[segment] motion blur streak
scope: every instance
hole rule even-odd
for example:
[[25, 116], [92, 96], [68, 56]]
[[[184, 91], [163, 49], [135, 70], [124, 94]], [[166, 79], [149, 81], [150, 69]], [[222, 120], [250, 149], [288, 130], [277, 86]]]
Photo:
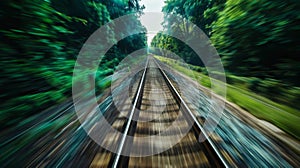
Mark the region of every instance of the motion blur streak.
[[[104, 151], [96, 143], [91, 140], [82, 128], [82, 125], [94, 125], [96, 121], [91, 121], [80, 125], [75, 114], [72, 102], [68, 101], [35, 115], [29, 118], [15, 127], [1, 132], [1, 148], [4, 152], [1, 158], [1, 165], [11, 167], [25, 165], [31, 167], [47, 166], [70, 167], [77, 166], [84, 167], [95, 164], [93, 160], [101, 160], [96, 158], [99, 151]], [[227, 109], [225, 114], [212, 137], [221, 152], [228, 160], [231, 165], [246, 166], [254, 167], [257, 166], [277, 166], [292, 167], [286, 159], [290, 158], [293, 160], [292, 164], [298, 165], [297, 156], [291, 155], [287, 152], [273, 139], [261, 133], [255, 128], [246, 123], [240, 119], [240, 114], [235, 114]], [[200, 107], [195, 107], [201, 116], [207, 116], [207, 113], [214, 113], [208, 109], [210, 100], [205, 94], [194, 94], [198, 92], [195, 87], [189, 87], [190, 95], [184, 95], [184, 97], [189, 103], [189, 105], [195, 105]], [[100, 103], [99, 107], [103, 113], [111, 112], [112, 104], [112, 98], [109, 93], [105, 92], [98, 97]], [[186, 79], [169, 69], [168, 74], [171, 79], [176, 79], [175, 84], [188, 79]]]
[[[195, 52], [183, 42], [162, 32], [183, 32], [187, 34], [191, 43], [200, 38], [191, 33], [193, 28], [186, 25], [188, 19], [203, 30], [219, 53], [226, 73], [227, 96], [218, 98], [226, 100], [226, 109], [215, 130], [210, 136], [217, 149], [230, 167], [300, 167], [300, 79], [299, 39], [300, 35], [300, 0], [258, 0], [165, 0], [162, 10], [165, 14], [169, 13], [178, 16], [179, 20], [172, 20], [165, 15], [162, 25], [163, 31], [151, 35], [152, 41], [146, 33], [135, 34], [118, 41], [113, 28], [104, 33], [111, 35], [104, 40], [116, 43], [103, 57], [97, 72], [93, 73], [85, 72], [73, 78], [73, 70], [79, 51], [90, 35], [100, 27], [124, 15], [133, 14], [133, 24], [124, 24], [123, 32], [147, 29], [139, 20], [145, 8], [139, 0], [0, 0], [0, 65], [1, 69], [0, 78], [0, 167], [96, 167], [100, 165], [111, 165], [110, 159], [115, 154], [100, 146], [89, 137], [84, 127], [88, 127], [92, 131], [96, 126], [99, 114], [95, 109], [99, 107], [101, 111], [111, 123], [124, 124], [126, 117], [121, 118], [110, 89], [113, 75], [118, 64], [132, 52], [145, 48], [159, 62], [175, 87], [180, 83], [184, 89], [180, 91], [182, 97], [202, 124], [209, 119], [216, 125], [214, 108], [210, 108], [213, 103], [210, 96], [214, 94], [218, 95], [218, 88], [212, 93], [210, 89], [212, 82], [221, 82], [217, 79], [221, 72], [211, 72], [212, 76], [208, 76], [208, 70]], [[166, 153], [154, 155], [155, 161], [138, 165], [144, 167], [171, 165], [175, 167], [187, 163], [191, 165], [202, 164], [206, 166], [215, 159], [205, 156], [206, 146], [202, 148], [190, 133], [183, 141]], [[90, 92], [85, 97], [88, 108], [84, 113], [91, 116], [93, 120], [80, 123], [79, 120], [87, 116], [77, 116], [74, 107], [78, 102], [72, 100], [72, 81]], [[157, 88], [165, 85], [154, 68], [148, 75], [151, 89], [166, 94]], [[131, 99], [140, 76], [135, 74], [134, 78], [126, 78], [116, 86], [116, 90], [122, 92], [126, 85], [132, 86]], [[95, 93], [99, 105], [90, 106], [88, 99]], [[144, 159], [131, 157], [126, 166], [135, 165]], [[163, 51], [170, 51], [178, 55], [182, 60], [173, 59]], [[111, 136], [111, 141], [118, 141], [118, 136]], [[135, 63], [142, 64], [142, 60], [136, 59]], [[87, 66], [88, 62], [79, 62], [83, 66]], [[131, 64], [125, 67], [131, 71]], [[123, 102], [131, 102], [126, 97]], [[146, 119], [150, 116], [140, 115]], [[140, 122], [138, 126], [147, 124]], [[207, 46], [200, 44], [199, 48]], [[95, 85], [95, 90], [90, 89]], [[186, 138], [188, 143], [184, 145]], [[167, 123], [163, 121], [158, 124]], [[194, 143], [190, 143], [191, 138]]]

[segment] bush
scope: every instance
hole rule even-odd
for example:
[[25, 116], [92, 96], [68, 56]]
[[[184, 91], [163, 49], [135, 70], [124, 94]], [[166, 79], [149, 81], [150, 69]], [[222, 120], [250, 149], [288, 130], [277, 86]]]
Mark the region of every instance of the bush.
[[283, 83], [284, 82], [275, 79], [265, 78], [267, 79], [252, 78], [250, 81], [249, 89], [259, 94], [276, 102], [282, 103], [298, 109], [300, 109], [299, 105], [298, 107], [298, 103], [300, 100], [300, 88], [298, 87], [293, 87]]

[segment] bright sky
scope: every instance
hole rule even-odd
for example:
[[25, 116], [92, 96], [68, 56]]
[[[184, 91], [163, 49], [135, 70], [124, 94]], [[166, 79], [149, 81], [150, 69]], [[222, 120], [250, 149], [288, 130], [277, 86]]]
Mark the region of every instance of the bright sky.
[[144, 11], [145, 12], [161, 12], [162, 8], [164, 5], [164, 0], [141, 0], [140, 4], [145, 6], [146, 7]]
[[155, 35], [158, 31], [162, 30], [162, 26], [159, 24], [163, 22], [163, 15], [161, 12], [162, 8], [164, 5], [164, 0], [141, 0], [140, 4], [145, 6], [145, 7], [144, 11], [145, 15], [141, 17], [141, 23], [145, 26], [148, 31], [147, 38], [148, 36], [148, 45], [150, 45], [151, 41]]

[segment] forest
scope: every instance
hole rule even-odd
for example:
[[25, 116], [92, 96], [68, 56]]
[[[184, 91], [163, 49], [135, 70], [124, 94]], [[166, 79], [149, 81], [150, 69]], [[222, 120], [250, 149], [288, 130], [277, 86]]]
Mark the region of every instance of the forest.
[[[0, 95], [1, 103], [0, 123], [2, 128], [12, 127], [24, 119], [48, 108], [71, 99], [72, 91], [72, 78], [74, 65], [78, 54], [82, 46], [89, 36], [101, 26], [121, 16], [135, 13], [136, 25], [128, 25], [124, 28], [126, 32], [135, 29], [145, 29], [138, 19], [143, 13], [144, 7], [139, 0], [115, 0], [111, 1], [99, 0], [26, 0], [20, 1], [1, 0], [0, 5], [0, 19], [2, 23], [0, 27], [1, 69], [1, 91]], [[300, 5], [299, 1], [293, 0], [282, 1], [278, 0], [271, 1], [263, 0], [258, 1], [248, 0], [166, 0], [162, 12], [176, 15], [197, 25], [210, 39], [220, 56], [226, 72], [227, 82], [284, 105], [299, 110], [300, 92], [300, 61], [299, 57]], [[115, 66], [128, 54], [139, 49], [147, 47], [147, 34], [138, 34], [126, 38], [118, 42], [106, 53], [96, 74], [97, 84], [96, 92], [99, 94], [110, 85], [110, 80], [101, 80], [113, 74]], [[181, 41], [159, 32], [152, 40], [151, 46], [172, 51], [184, 59], [197, 72], [207, 75], [207, 71], [195, 53]], [[163, 26], [165, 30], [183, 29], [183, 27], [170, 26], [172, 21], [165, 19]], [[108, 40], [115, 41], [113, 32]], [[88, 82], [84, 82], [85, 87], [89, 87]]]
[[[1, 22], [0, 29], [1, 66], [2, 70], [1, 77], [1, 109], [0, 118], [1, 128], [5, 128], [13, 126], [27, 118], [47, 108], [70, 99], [72, 94], [72, 76], [75, 62], [78, 54], [82, 46], [89, 36], [100, 27], [114, 19], [127, 14], [135, 13], [138, 17], [142, 12], [143, 8], [137, 0], [116, 0], [112, 1], [98, 0], [25, 0], [21, 2], [14, 0], [4, 0], [0, 2], [0, 18]], [[126, 38], [120, 41], [109, 50], [102, 61], [103, 63], [96, 73], [96, 79], [100, 79], [112, 74], [115, 66], [128, 54], [136, 50], [146, 46], [146, 38], [145, 34], [138, 34]], [[109, 81], [102, 82], [99, 80], [97, 90], [98, 93], [109, 84]], [[126, 31], [132, 30], [132, 27], [139, 28], [144, 28], [137, 19], [137, 25], [129, 25], [125, 27]], [[113, 34], [109, 40], [114, 40]], [[88, 82], [82, 82], [87, 85]]]
[[[0, 167], [105, 167], [114, 167], [134, 167], [135, 164], [147, 167], [151, 164], [155, 167], [200, 167], [193, 165], [211, 166], [222, 156], [235, 167], [289, 167], [289, 164], [299, 167], [300, 121], [300, 40], [300, 0], [160, 0], [161, 4], [153, 0], [0, 0], [0, 64], [1, 68], [0, 93]], [[149, 29], [142, 18], [148, 13], [147, 7], [161, 9], [161, 31], [155, 32]], [[212, 66], [208, 66], [193, 49], [205, 49], [212, 46], [216, 54], [208, 59]], [[168, 146], [164, 152], [151, 155], [125, 155], [122, 151], [136, 151], [142, 153], [148, 150], [154, 152], [164, 146]], [[225, 74], [213, 68], [215, 55], [220, 59], [225, 71], [226, 81], [218, 79]], [[90, 40], [93, 34], [103, 27], [108, 28], [102, 33], [109, 35]], [[172, 148], [169, 142], [179, 137], [172, 134], [177, 131], [182, 136]], [[121, 26], [114, 21], [123, 16], [130, 16], [128, 21], [121, 20]], [[212, 134], [207, 134], [203, 142], [200, 137], [206, 133], [206, 125], [209, 132], [213, 126]], [[91, 135], [98, 137], [105, 135], [101, 145]], [[168, 53], [175, 53], [181, 59], [170, 59]], [[111, 144], [117, 152], [105, 148], [102, 144]], [[106, 53], [98, 51], [106, 47], [108, 41], [111, 45]], [[192, 33], [197, 27], [203, 31], [202, 35]], [[151, 26], [160, 19], [147, 20]], [[110, 124], [111, 130], [103, 126], [101, 122]], [[156, 139], [156, 135], [163, 135], [166, 139]], [[169, 34], [182, 33], [175, 38]], [[133, 144], [142, 145], [137, 148], [131, 148]], [[150, 137], [151, 141], [137, 139]], [[182, 131], [191, 125], [189, 132]], [[199, 42], [194, 48], [189, 44]], [[181, 36], [188, 37], [184, 40], [179, 40]], [[172, 124], [178, 117], [179, 123]], [[224, 102], [224, 108], [217, 107]], [[171, 133], [164, 134], [165, 128]], [[176, 129], [168, 129], [175, 124]], [[90, 49], [82, 52], [85, 46]], [[138, 56], [129, 58], [130, 54]]]
[[[265, 0], [254, 1], [252, 0], [167, 0], [163, 8], [163, 12], [179, 16], [192, 22], [202, 29], [205, 34], [210, 38], [211, 42], [216, 49], [220, 56], [226, 72], [228, 83], [242, 85], [251, 91], [275, 101], [299, 109], [298, 103], [300, 100], [300, 82], [299, 78], [300, 74], [299, 44], [300, 24], [300, 5], [299, 1], [293, 0], [282, 1], [278, 0], [271, 1]], [[187, 63], [200, 66], [196, 70], [207, 75], [206, 70], [198, 56], [188, 46], [184, 45], [182, 41], [166, 35], [162, 33], [158, 33], [152, 41], [151, 46], [169, 50], [177, 54], [184, 59]], [[180, 27], [169, 26], [173, 23], [165, 18], [164, 24], [164, 28], [168, 31], [184, 30], [184, 26]]]

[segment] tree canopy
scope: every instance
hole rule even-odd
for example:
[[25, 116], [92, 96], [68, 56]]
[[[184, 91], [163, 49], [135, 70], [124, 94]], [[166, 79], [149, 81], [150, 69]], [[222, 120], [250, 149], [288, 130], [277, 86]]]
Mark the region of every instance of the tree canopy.
[[[65, 100], [71, 96], [72, 78], [73, 70], [76, 58], [80, 49], [89, 36], [101, 26], [116, 18], [127, 14], [136, 13], [136, 24], [124, 27], [125, 31], [129, 31], [136, 28], [143, 28], [138, 18], [144, 7], [139, 4], [138, 0], [115, 0], [111, 1], [97, 0], [25, 0], [21, 2], [14, 0], [4, 0], [0, 2], [0, 19], [2, 24], [0, 26], [1, 67], [3, 72], [1, 74], [1, 89], [6, 89], [1, 92], [1, 109], [5, 109], [0, 114], [0, 119], [1, 127], [9, 126], [39, 111]], [[103, 61], [104, 63], [97, 73], [97, 78], [101, 80], [104, 77], [111, 74], [114, 68], [125, 56], [131, 52], [146, 46], [146, 38], [145, 34], [139, 34], [125, 38], [112, 47], [106, 55]], [[114, 41], [114, 36], [113, 32], [108, 40]]]
[[[298, 37], [300, 33], [299, 19], [300, 17], [300, 3], [294, 0], [282, 1], [278, 0], [272, 1], [262, 0], [258, 1], [246, 0], [175, 0], [167, 0], [163, 10], [164, 12], [174, 14], [191, 21], [201, 28], [211, 40], [222, 59], [224, 65], [227, 72], [242, 76], [257, 77], [262, 79], [271, 78], [283, 81], [282, 82], [299, 86], [300, 84], [298, 79], [300, 75], [300, 60], [298, 57], [300, 47]], [[199, 61], [197, 62], [190, 58], [196, 57], [189, 48], [185, 47], [177, 40], [171, 37], [167, 37], [164, 35], [158, 34], [152, 42], [152, 46], [175, 51], [189, 63], [199, 65]], [[170, 31], [175, 28], [170, 21], [165, 18], [165, 24], [170, 24], [164, 28]]]

